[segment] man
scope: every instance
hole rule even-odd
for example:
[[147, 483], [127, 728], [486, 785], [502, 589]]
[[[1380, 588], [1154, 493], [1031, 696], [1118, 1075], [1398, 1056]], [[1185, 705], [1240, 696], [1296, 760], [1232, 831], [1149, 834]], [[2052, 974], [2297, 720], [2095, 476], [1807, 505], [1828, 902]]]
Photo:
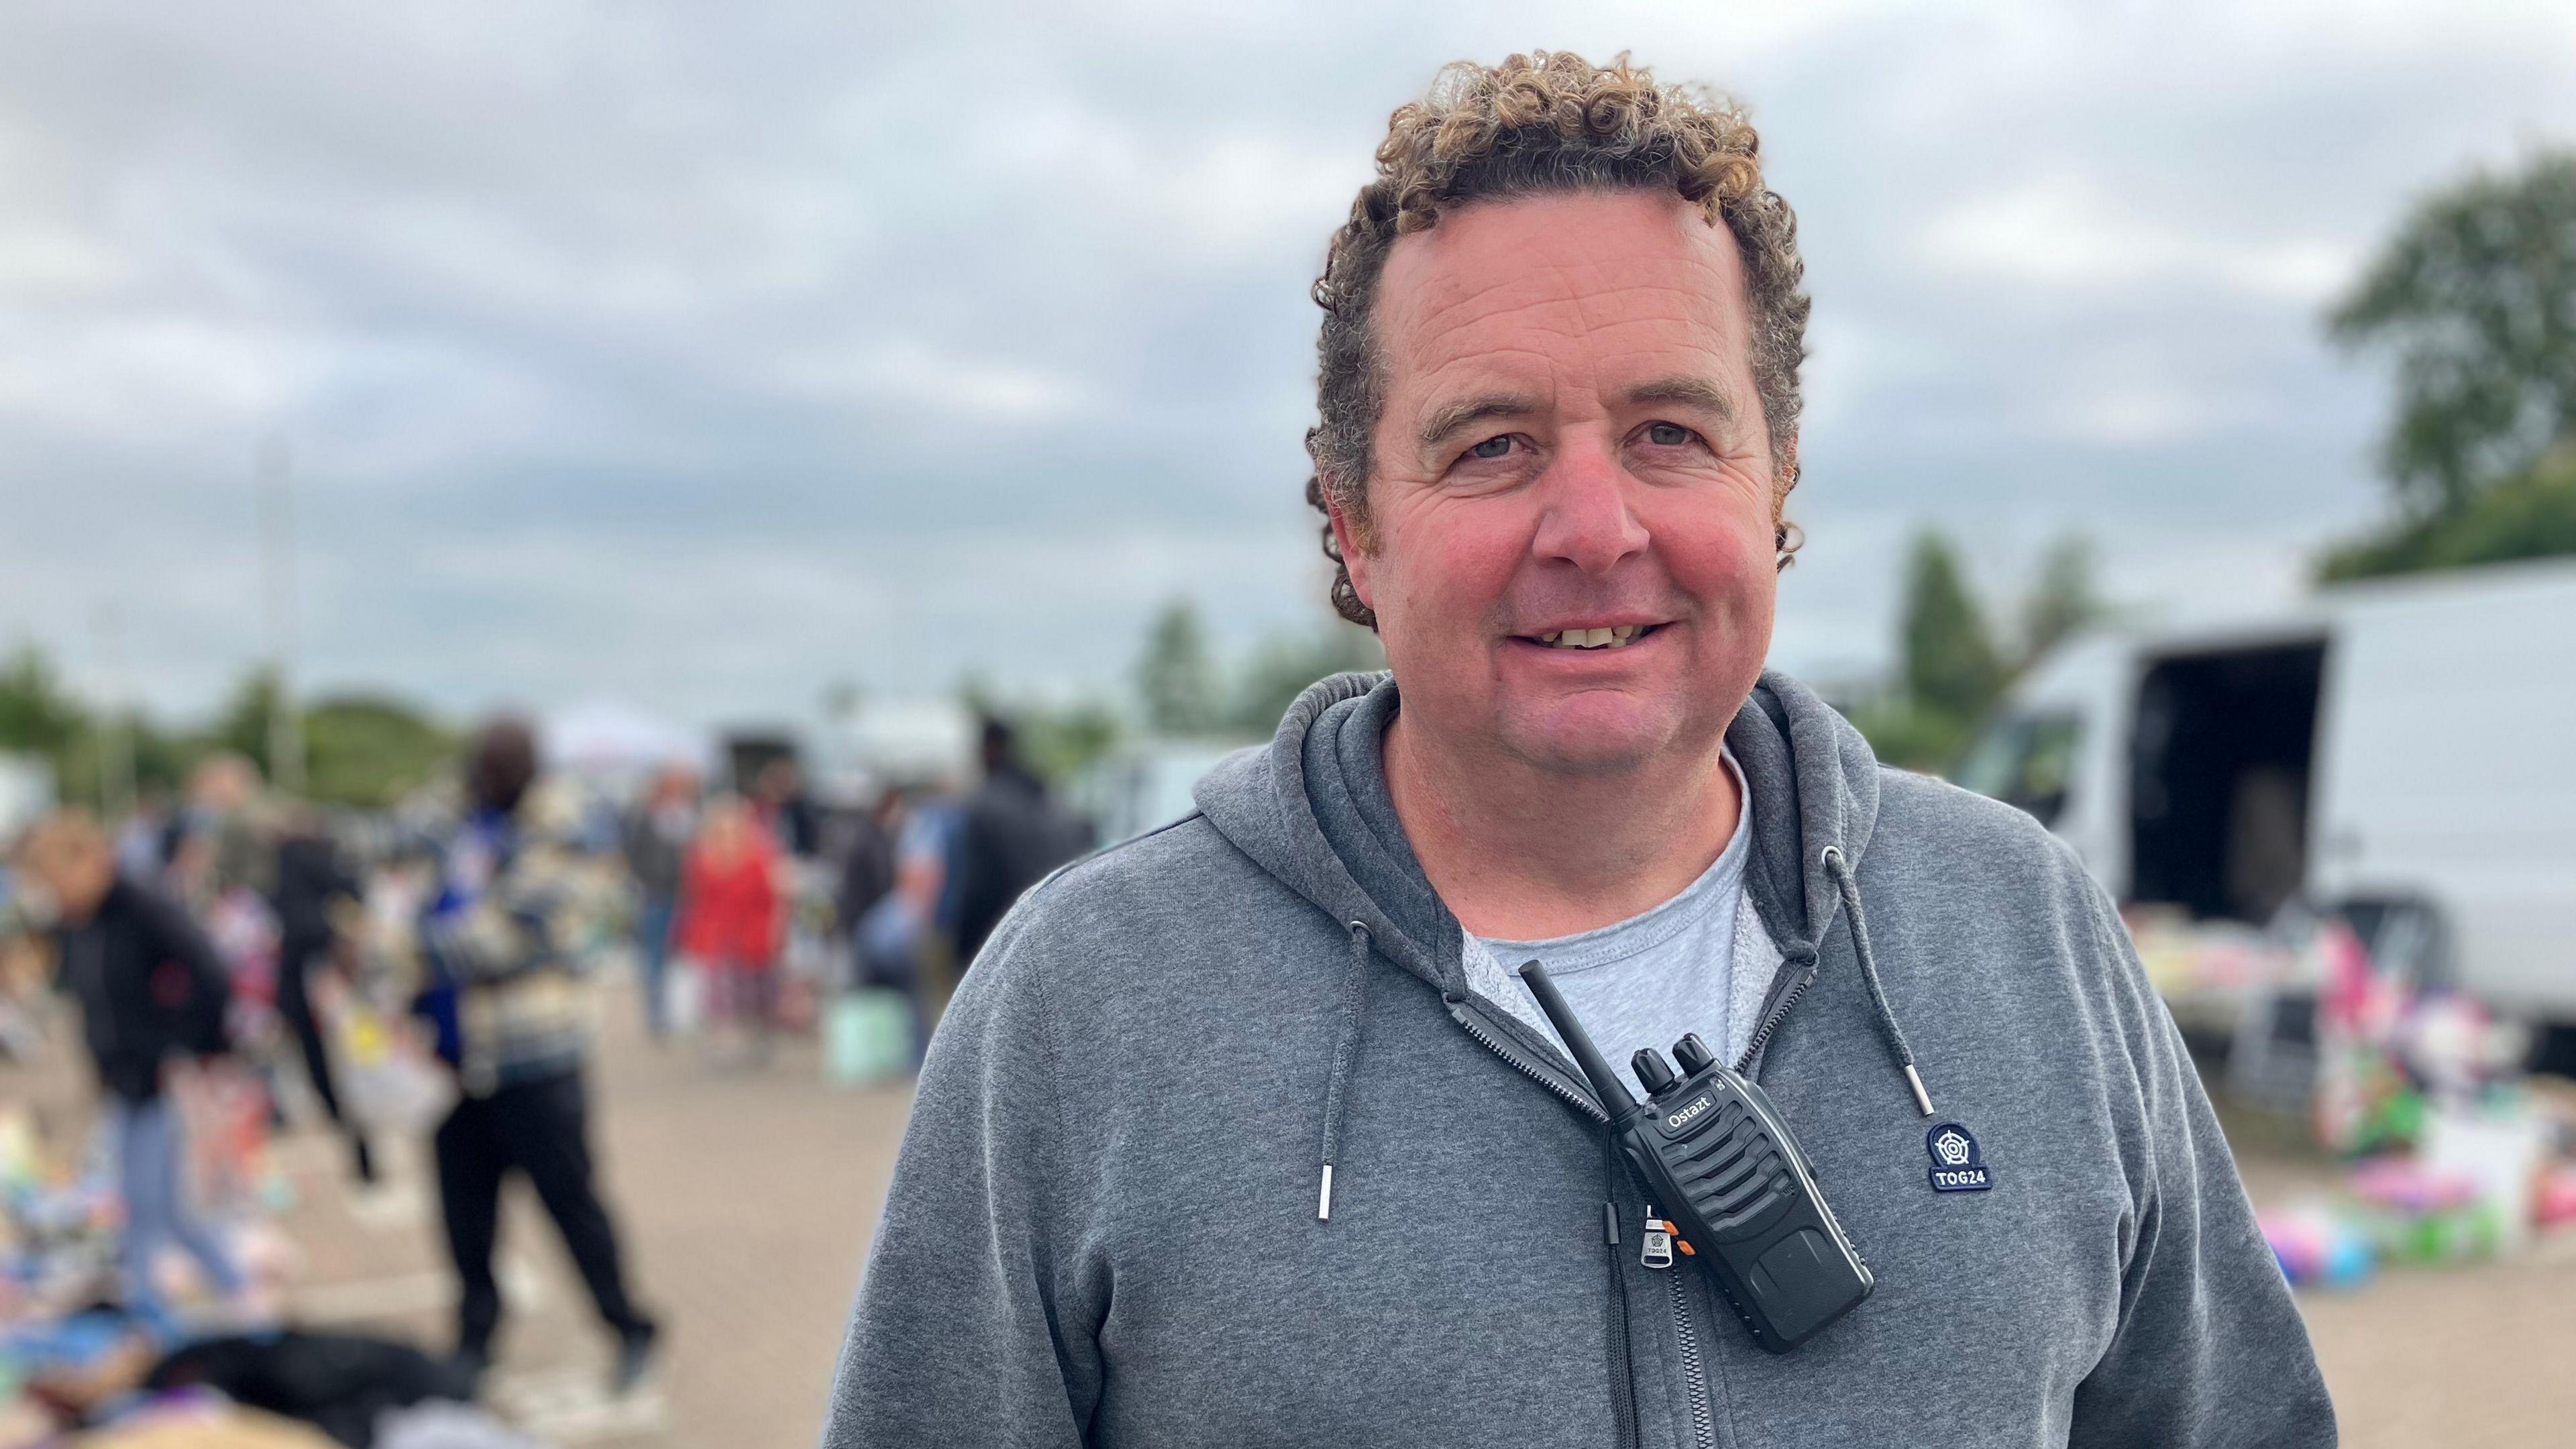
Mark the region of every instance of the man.
[[210, 1286], [228, 1299], [242, 1300], [246, 1280], [216, 1233], [191, 1210], [185, 1189], [186, 1148], [181, 1113], [163, 1091], [172, 1064], [226, 1052], [225, 1019], [230, 985], [210, 943], [177, 906], [118, 874], [114, 844], [94, 818], [75, 810], [57, 816], [35, 830], [26, 848], [27, 870], [55, 905], [57, 979], [80, 1006], [84, 1036], [105, 1098], [125, 1218], [119, 1257], [129, 1303], [158, 1306], [151, 1265], [163, 1245], [175, 1242], [195, 1260]]
[[835, 918], [861, 965], [860, 978], [873, 984], [898, 984], [909, 979], [908, 971], [886, 981], [874, 981], [868, 966], [894, 964], [887, 962], [869, 963], [869, 948], [862, 934], [862, 922], [893, 893], [897, 880], [896, 842], [904, 826], [905, 792], [890, 786], [848, 824], [840, 854], [839, 877], [834, 896]]
[[270, 859], [260, 772], [253, 762], [237, 752], [219, 751], [200, 761], [189, 773], [184, 803], [169, 826], [168, 865], [161, 885], [173, 900], [203, 914], [230, 898], [239, 901], [243, 892], [267, 893]]
[[455, 1070], [461, 1097], [435, 1135], [434, 1150], [445, 1229], [461, 1288], [456, 1360], [476, 1378], [488, 1364], [503, 1306], [493, 1268], [501, 1186], [509, 1172], [523, 1172], [557, 1227], [603, 1321], [618, 1339], [611, 1386], [620, 1393], [637, 1385], [649, 1367], [658, 1328], [629, 1299], [616, 1232], [596, 1190], [587, 1130], [588, 993], [582, 950], [586, 916], [598, 905], [571, 843], [575, 822], [540, 806], [536, 738], [525, 723], [505, 718], [487, 725], [471, 744], [465, 770], [468, 811], [445, 848], [438, 891], [419, 924], [422, 988], [415, 1007], [433, 1026], [437, 1054]]
[[344, 1112], [331, 1059], [313, 997], [311, 977], [317, 970], [344, 977], [341, 949], [342, 926], [364, 909], [364, 886], [342, 861], [327, 820], [312, 805], [294, 804], [282, 809], [271, 879], [270, 905], [278, 923], [277, 1010], [295, 1037], [310, 1082], [326, 1116], [350, 1143], [352, 1176], [364, 1187], [378, 1180], [365, 1127]]
[[982, 722], [979, 745], [984, 781], [965, 803], [955, 840], [955, 920], [959, 962], [971, 965], [988, 936], [1023, 891], [1090, 845], [1089, 828], [1056, 807], [1042, 781], [1019, 760], [1015, 733], [1005, 721], [989, 717]]
[[[1636, 70], [1556, 54], [1446, 71], [1427, 101], [1402, 108], [1326, 265], [1314, 498], [1326, 509], [1344, 613], [1376, 624], [1393, 670], [1310, 689], [1265, 750], [1235, 757], [1198, 787], [1199, 814], [1057, 875], [997, 929], [932, 1050], [842, 1362], [827, 1439], [831, 1444], [2326, 1445], [2334, 1430], [2316, 1366], [2182, 1048], [2101, 891], [2026, 815], [1875, 763], [1861, 738], [1796, 681], [1763, 672], [1795, 464], [1804, 301], [1789, 209], [1766, 186], [1740, 113]], [[1605, 1142], [1598, 1103], [1507, 966], [1545, 961], [1611, 1059], [1695, 1033], [1766, 1087], [1876, 1279], [1876, 1294], [1792, 1353], [1758, 1349], [1687, 1256], [1647, 1261], [1649, 1203]]]
[[822, 839], [821, 817], [805, 790], [800, 767], [792, 756], [772, 760], [757, 773], [751, 796], [763, 824], [789, 856], [801, 862], [820, 854]]
[[621, 849], [639, 897], [635, 930], [646, 1024], [653, 1040], [664, 1040], [669, 1030], [666, 976], [685, 853], [697, 830], [699, 791], [695, 773], [683, 764], [667, 764], [656, 772], [645, 796], [628, 815], [621, 834]]

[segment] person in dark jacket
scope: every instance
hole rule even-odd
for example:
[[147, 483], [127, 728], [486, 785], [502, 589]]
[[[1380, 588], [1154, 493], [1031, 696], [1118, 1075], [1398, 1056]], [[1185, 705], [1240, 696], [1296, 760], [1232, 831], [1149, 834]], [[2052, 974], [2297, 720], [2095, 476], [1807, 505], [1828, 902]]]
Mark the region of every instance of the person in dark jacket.
[[619, 1345], [611, 1385], [621, 1392], [636, 1385], [650, 1365], [658, 1327], [629, 1297], [617, 1233], [595, 1184], [588, 1134], [588, 983], [579, 945], [594, 906], [570, 822], [540, 809], [536, 737], [524, 722], [504, 718], [486, 726], [471, 747], [466, 769], [469, 813], [446, 843], [438, 892], [418, 925], [424, 987], [414, 1008], [432, 1024], [438, 1055], [456, 1071], [461, 1097], [434, 1137], [442, 1212], [460, 1287], [457, 1363], [476, 1378], [488, 1362], [503, 1307], [493, 1266], [502, 1182], [513, 1171], [527, 1176]]
[[758, 772], [750, 796], [760, 820], [787, 854], [800, 861], [820, 855], [823, 835], [821, 817], [805, 789], [801, 771], [793, 758], [780, 758], [770, 762]]
[[835, 916], [844, 934], [852, 938], [854, 955], [861, 960], [860, 978], [865, 984], [892, 985], [908, 984], [908, 971], [898, 979], [878, 980], [870, 969], [865, 943], [858, 939], [863, 922], [894, 889], [897, 880], [896, 840], [904, 814], [904, 799], [901, 791], [888, 788], [870, 810], [853, 822], [841, 855], [839, 880], [835, 892]]
[[303, 807], [290, 816], [277, 841], [270, 900], [279, 928], [277, 999], [278, 1011], [295, 1035], [310, 1082], [330, 1121], [349, 1138], [354, 1176], [363, 1184], [377, 1180], [372, 1155], [365, 1133], [343, 1111], [330, 1058], [314, 1008], [310, 980], [311, 973], [336, 971], [335, 949], [339, 935], [334, 916], [363, 902], [363, 886], [347, 868], [319, 813]]
[[961, 969], [970, 966], [988, 936], [1021, 894], [1057, 867], [1079, 856], [1093, 844], [1088, 824], [1058, 809], [1043, 784], [1018, 758], [1015, 733], [1003, 720], [988, 718], [983, 722], [980, 745], [984, 781], [965, 803], [956, 843], [957, 903], [957, 954]]
[[229, 1300], [241, 1296], [245, 1281], [229, 1253], [185, 1201], [182, 1169], [186, 1154], [180, 1114], [163, 1092], [165, 1072], [173, 1062], [223, 1055], [229, 983], [210, 943], [180, 909], [148, 888], [117, 875], [113, 843], [94, 819], [76, 810], [58, 815], [36, 830], [26, 850], [29, 872], [56, 904], [57, 980], [80, 1006], [84, 1037], [106, 1099], [126, 1217], [120, 1255], [128, 1303], [148, 1308], [158, 1304], [149, 1268], [164, 1242], [175, 1242], [196, 1260], [211, 1287]]

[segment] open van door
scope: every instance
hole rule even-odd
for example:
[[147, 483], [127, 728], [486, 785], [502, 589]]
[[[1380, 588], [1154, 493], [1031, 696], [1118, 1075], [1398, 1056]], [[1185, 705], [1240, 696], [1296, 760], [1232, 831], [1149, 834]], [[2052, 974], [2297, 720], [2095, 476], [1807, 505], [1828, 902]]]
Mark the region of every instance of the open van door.
[[2130, 874], [2125, 900], [2178, 905], [2196, 919], [2224, 918], [2262, 926], [2285, 904], [2306, 894], [2317, 723], [2329, 647], [2322, 634], [2160, 651], [2142, 661], [2130, 747]]

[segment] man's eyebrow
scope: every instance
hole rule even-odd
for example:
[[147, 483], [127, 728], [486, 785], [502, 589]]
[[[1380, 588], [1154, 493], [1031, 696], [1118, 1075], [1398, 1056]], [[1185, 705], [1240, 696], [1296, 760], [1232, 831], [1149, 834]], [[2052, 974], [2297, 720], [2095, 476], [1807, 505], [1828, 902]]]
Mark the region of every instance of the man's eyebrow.
[[1640, 384], [1626, 393], [1624, 401], [1631, 406], [1642, 406], [1656, 403], [1674, 403], [1707, 411], [1726, 421], [1734, 421], [1738, 408], [1731, 391], [1703, 378], [1683, 375], [1659, 379]]
[[1425, 451], [1433, 450], [1457, 431], [1477, 422], [1494, 418], [1524, 417], [1538, 411], [1538, 403], [1526, 394], [1496, 392], [1471, 397], [1442, 405], [1428, 415], [1419, 430], [1418, 441]]

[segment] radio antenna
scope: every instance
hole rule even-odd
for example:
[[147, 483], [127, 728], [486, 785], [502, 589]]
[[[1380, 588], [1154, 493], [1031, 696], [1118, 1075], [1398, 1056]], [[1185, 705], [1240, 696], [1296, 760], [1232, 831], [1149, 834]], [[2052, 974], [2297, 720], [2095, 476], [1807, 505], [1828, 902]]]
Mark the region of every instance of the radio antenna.
[[1519, 969], [1519, 973], [1558, 1035], [1590, 1083], [1614, 1124], [1637, 1112], [1638, 1104], [1602, 1056], [1540, 963], [1533, 958]]

